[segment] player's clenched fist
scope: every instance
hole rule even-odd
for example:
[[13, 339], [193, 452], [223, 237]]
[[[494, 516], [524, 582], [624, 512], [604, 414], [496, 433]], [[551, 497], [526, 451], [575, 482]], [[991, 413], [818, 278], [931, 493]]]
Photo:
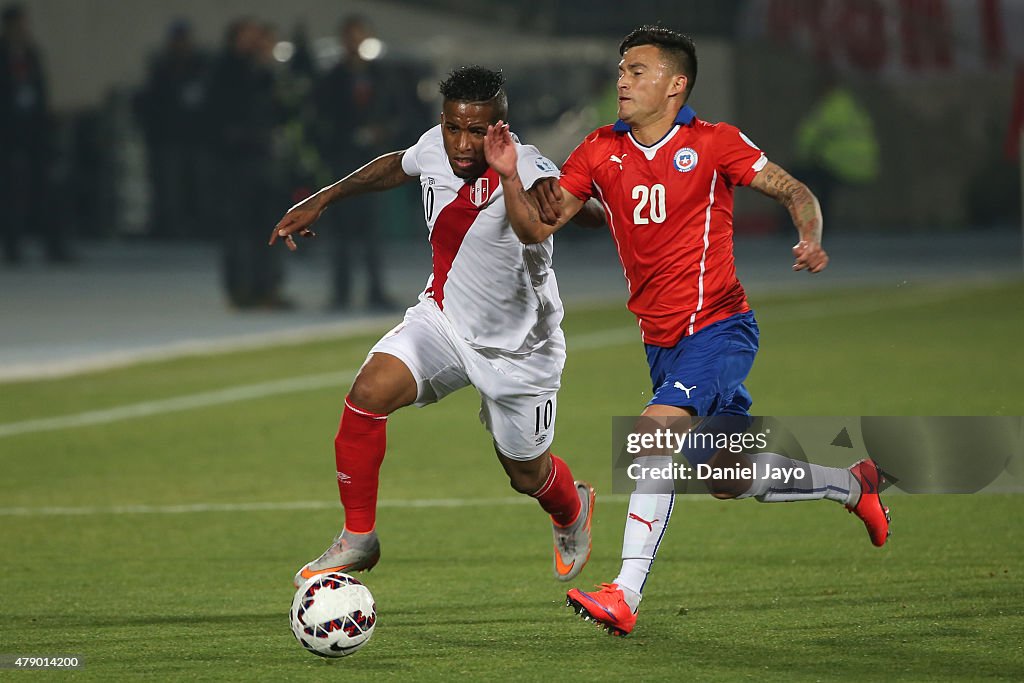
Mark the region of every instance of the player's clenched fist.
[[562, 196], [560, 186], [556, 178], [540, 178], [528, 192], [531, 198], [536, 202], [541, 221], [549, 225], [556, 225], [561, 216], [562, 208]]
[[795, 245], [792, 250], [795, 258], [795, 262], [793, 266], [794, 271], [806, 270], [811, 273], [816, 273], [822, 271], [827, 265], [829, 261], [829, 257], [819, 242], [802, 240]]

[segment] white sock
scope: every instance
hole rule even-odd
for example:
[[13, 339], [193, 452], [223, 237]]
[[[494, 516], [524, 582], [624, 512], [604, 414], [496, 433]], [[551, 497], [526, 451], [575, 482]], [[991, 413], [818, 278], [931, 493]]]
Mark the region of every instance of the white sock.
[[[635, 492], [631, 494], [624, 531], [622, 554], [622, 565], [619, 574], [614, 581], [623, 591], [627, 603], [635, 613], [642, 596], [642, 591], [668, 524], [674, 504], [674, 485], [672, 479], [638, 479]], [[657, 468], [672, 467], [672, 456], [646, 456], [634, 460], [643, 467]]]
[[[832, 500], [847, 505], [855, 504], [861, 493], [860, 485], [849, 469], [826, 467], [792, 459], [775, 453], [760, 453], [749, 457], [756, 468], [755, 477], [749, 490], [737, 498], [754, 497], [761, 502], [785, 502], [822, 499]], [[789, 472], [793, 474], [788, 481], [764, 477], [769, 472]], [[802, 478], [798, 478], [794, 475], [802, 474]]]

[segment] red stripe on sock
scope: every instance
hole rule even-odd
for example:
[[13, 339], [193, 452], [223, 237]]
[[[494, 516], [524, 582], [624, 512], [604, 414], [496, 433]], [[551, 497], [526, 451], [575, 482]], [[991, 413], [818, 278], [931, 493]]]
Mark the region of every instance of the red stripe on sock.
[[388, 419], [386, 414], [379, 414], [363, 410], [352, 404], [346, 396], [345, 402], [345, 406], [355, 412], [362, 416], [380, 420]]
[[345, 406], [335, 440], [335, 452], [339, 494], [345, 513], [345, 527], [353, 533], [366, 533], [373, 530], [375, 522], [379, 475], [386, 448], [386, 416], [362, 410], [353, 405], [346, 396]]
[[551, 459], [552, 467], [548, 478], [538, 491], [530, 495], [537, 499], [543, 509], [551, 516], [553, 521], [560, 526], [567, 526], [575, 522], [581, 512], [582, 506], [572, 474], [568, 466], [563, 460], [552, 454]]

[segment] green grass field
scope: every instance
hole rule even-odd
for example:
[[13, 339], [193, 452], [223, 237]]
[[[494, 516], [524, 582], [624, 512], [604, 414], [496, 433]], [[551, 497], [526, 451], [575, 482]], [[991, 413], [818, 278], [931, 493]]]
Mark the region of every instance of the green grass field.
[[[820, 680], [1024, 678], [1021, 619], [1024, 608], [1024, 496], [892, 496], [894, 538], [884, 549], [872, 548], [860, 523], [833, 502], [771, 505], [683, 497], [652, 576], [635, 633], [613, 640], [563, 608], [565, 586], [551, 579], [550, 527], [538, 507], [510, 491], [477, 417], [478, 400], [471, 388], [424, 410], [406, 409], [391, 420], [380, 495], [381, 565], [364, 578], [378, 600], [379, 622], [373, 641], [356, 656], [325, 663], [296, 644], [286, 623], [293, 571], [321, 552], [341, 525], [331, 444], [347, 382], [375, 335], [264, 350], [177, 360], [64, 379], [0, 385], [0, 654], [83, 654], [86, 669], [53, 676], [101, 680], [125, 678], [235, 680], [449, 679]], [[988, 286], [840, 291], [754, 300], [762, 331], [762, 350], [748, 383], [759, 415], [1017, 415], [1024, 414], [1023, 283]], [[650, 394], [645, 364], [631, 316], [618, 304], [601, 309], [569, 311], [566, 321], [569, 348], [555, 450], [599, 489], [593, 557], [578, 584], [611, 580], [617, 571], [625, 503], [622, 496], [600, 499], [610, 484], [610, 416], [639, 413]], [[84, 414], [81, 426], [35, 420]]]

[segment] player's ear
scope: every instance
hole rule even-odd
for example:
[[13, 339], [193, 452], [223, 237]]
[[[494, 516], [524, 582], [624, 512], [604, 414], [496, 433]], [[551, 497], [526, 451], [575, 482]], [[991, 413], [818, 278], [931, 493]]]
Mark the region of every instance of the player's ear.
[[683, 74], [677, 74], [673, 76], [670, 85], [669, 94], [670, 96], [681, 95], [685, 93], [688, 82], [688, 78]]

